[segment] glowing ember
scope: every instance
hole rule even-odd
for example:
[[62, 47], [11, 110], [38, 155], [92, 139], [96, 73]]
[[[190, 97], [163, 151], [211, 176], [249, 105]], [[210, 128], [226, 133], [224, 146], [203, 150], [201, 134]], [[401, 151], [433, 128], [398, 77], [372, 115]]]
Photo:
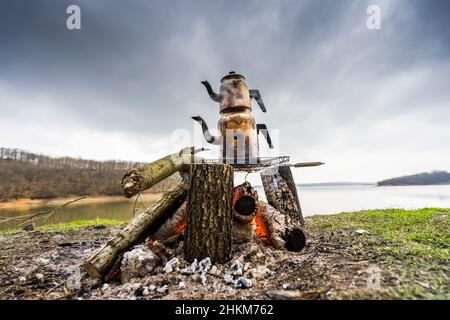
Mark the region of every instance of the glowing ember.
[[182, 223], [176, 227], [175, 234], [178, 234], [182, 232], [186, 227], [186, 223]]
[[263, 216], [258, 212], [257, 213], [255, 217], [252, 221], [251, 223], [256, 225], [256, 231], [255, 231], [258, 238], [265, 242], [268, 242], [269, 240], [269, 232], [266, 226], [266, 224]]

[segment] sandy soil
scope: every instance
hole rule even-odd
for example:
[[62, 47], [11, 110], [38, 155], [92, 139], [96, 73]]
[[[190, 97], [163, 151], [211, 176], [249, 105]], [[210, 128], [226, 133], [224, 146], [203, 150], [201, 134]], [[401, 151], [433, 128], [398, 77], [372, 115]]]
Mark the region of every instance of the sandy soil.
[[[330, 232], [323, 233], [319, 230], [308, 230], [308, 242], [306, 247], [301, 253], [296, 253], [277, 250], [254, 243], [234, 247], [234, 260], [228, 264], [216, 265], [215, 274], [207, 273], [203, 282], [199, 274], [185, 275], [176, 270], [167, 274], [162, 270], [163, 264], [146, 277], [133, 279], [126, 284], [116, 280], [107, 284], [90, 279], [81, 271], [81, 288], [71, 285], [77, 275], [77, 266], [105, 242], [118, 229], [99, 226], [66, 231], [40, 231], [0, 236], [0, 299], [329, 299], [352, 298], [385, 298], [389, 288], [395, 286], [398, 280], [388, 267], [383, 267], [381, 282], [382, 289], [367, 289], [367, 281], [370, 276], [368, 268], [377, 258], [376, 248], [378, 239], [365, 235], [363, 240], [354, 231]], [[243, 276], [253, 281], [249, 289], [238, 289], [232, 284], [225, 283], [223, 276], [237, 259], [244, 267]], [[176, 256], [180, 258], [179, 269], [185, 267], [188, 263], [183, 262], [179, 243], [168, 250], [168, 259]]]

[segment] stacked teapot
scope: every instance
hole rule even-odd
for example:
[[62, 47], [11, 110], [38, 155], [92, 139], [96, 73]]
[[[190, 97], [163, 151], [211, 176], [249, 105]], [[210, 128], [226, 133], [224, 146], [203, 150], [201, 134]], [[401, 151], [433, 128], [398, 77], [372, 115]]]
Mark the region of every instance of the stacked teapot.
[[267, 112], [260, 94], [258, 90], [249, 90], [246, 80], [246, 78], [242, 75], [232, 71], [221, 79], [221, 83], [219, 93], [215, 93], [208, 81], [201, 82], [206, 88], [212, 100], [219, 103], [220, 118], [217, 125], [220, 135], [216, 136], [211, 135], [207, 125], [203, 119], [199, 116], [191, 117], [201, 124], [204, 136], [207, 142], [216, 145], [220, 145], [221, 151], [221, 159], [223, 163], [232, 164], [257, 164], [260, 160], [258, 135], [261, 131], [271, 149], [273, 146], [265, 124], [257, 124], [255, 118], [251, 113], [252, 109], [251, 102], [251, 98], [255, 99], [263, 112]]

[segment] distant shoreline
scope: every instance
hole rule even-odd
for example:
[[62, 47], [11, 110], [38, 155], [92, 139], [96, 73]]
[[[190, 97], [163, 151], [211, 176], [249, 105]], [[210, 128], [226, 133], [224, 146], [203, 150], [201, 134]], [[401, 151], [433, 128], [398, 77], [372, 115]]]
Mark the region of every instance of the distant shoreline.
[[377, 182], [377, 186], [397, 186], [420, 185], [450, 185], [450, 173], [443, 171], [433, 171], [431, 172], [425, 172], [417, 174], [405, 176], [398, 177], [384, 180]]
[[328, 182], [326, 183], [310, 183], [296, 184], [297, 187], [341, 187], [360, 186], [376, 186], [376, 183], [366, 182]]

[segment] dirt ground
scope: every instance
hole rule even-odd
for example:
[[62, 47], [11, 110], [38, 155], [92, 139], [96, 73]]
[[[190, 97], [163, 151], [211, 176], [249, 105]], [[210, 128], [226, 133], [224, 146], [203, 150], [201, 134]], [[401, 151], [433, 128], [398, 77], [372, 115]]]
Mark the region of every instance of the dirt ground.
[[[224, 265], [216, 265], [215, 274], [207, 273], [204, 280], [199, 274], [189, 275], [181, 274], [178, 269], [166, 274], [162, 269], [164, 263], [150, 274], [142, 278], [135, 278], [124, 284], [117, 280], [106, 284], [99, 281], [90, 279], [81, 271], [81, 286], [72, 285], [79, 273], [78, 265], [104, 243], [119, 227], [96, 226], [65, 231], [38, 231], [0, 236], [0, 299], [333, 299], [354, 298], [377, 299], [390, 297], [390, 289], [396, 286], [401, 280], [390, 267], [377, 260], [379, 254], [376, 249], [380, 241], [377, 237], [366, 234], [359, 234], [353, 230], [336, 231], [307, 228], [307, 246], [299, 253], [282, 251], [254, 243], [234, 247], [234, 260]], [[237, 260], [243, 265], [243, 276], [251, 280], [252, 284], [251, 288], [235, 288], [235, 284], [224, 282], [224, 275]], [[169, 254], [180, 258], [179, 270], [188, 264], [182, 259], [180, 245], [169, 250]], [[373, 274], [381, 269], [378, 284]], [[368, 287], [368, 281], [374, 285]]]

